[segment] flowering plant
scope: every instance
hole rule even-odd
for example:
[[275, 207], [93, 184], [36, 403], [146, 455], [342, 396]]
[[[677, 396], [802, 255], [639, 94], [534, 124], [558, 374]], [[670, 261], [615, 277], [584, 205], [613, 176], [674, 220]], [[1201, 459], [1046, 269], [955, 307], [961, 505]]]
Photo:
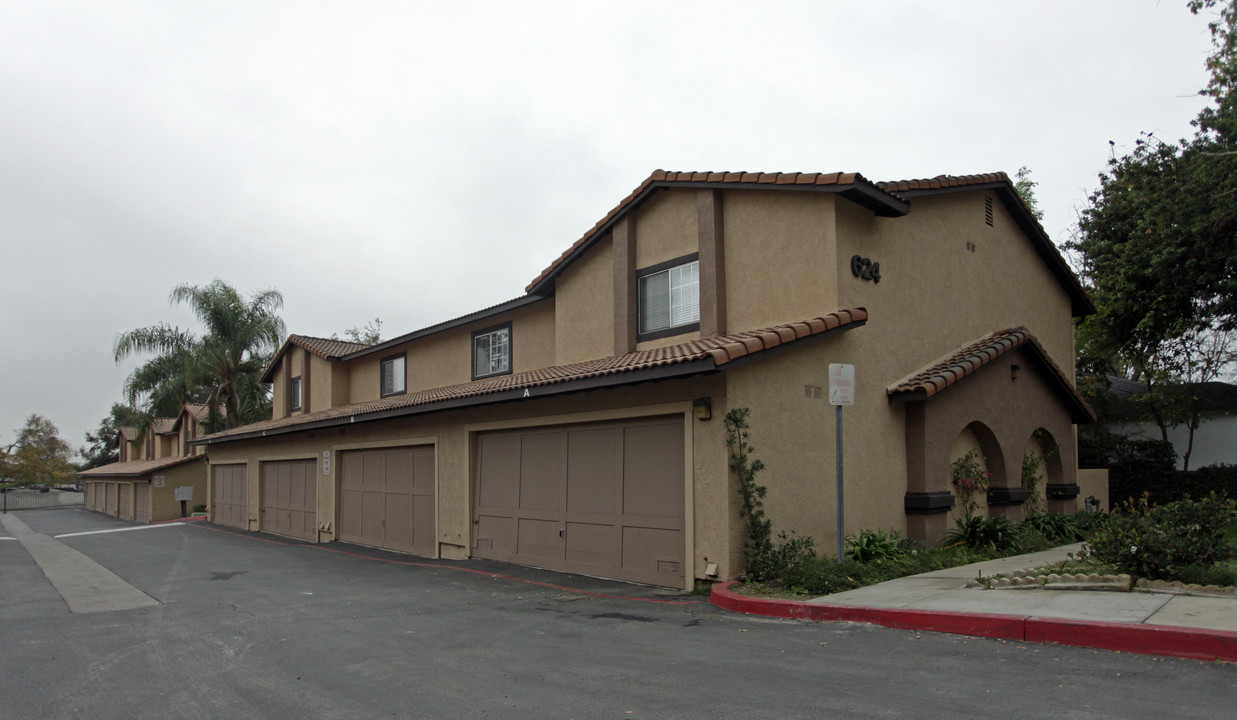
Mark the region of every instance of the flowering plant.
[[964, 515], [968, 518], [973, 515], [979, 504], [977, 498], [981, 494], [985, 496], [991, 479], [991, 473], [987, 472], [984, 466], [982, 457], [975, 450], [971, 450], [961, 457], [951, 463], [952, 482], [956, 493], [961, 500]]

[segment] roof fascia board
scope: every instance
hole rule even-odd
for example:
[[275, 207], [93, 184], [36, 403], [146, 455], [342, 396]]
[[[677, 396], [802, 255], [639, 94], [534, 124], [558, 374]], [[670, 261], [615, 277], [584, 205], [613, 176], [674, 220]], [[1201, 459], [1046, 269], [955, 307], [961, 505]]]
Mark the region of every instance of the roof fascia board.
[[456, 409], [561, 395], [584, 391], [657, 381], [713, 372], [718, 369], [710, 358], [644, 369], [628, 373], [617, 373], [539, 386], [532, 386], [467, 397], [427, 403], [356, 415], [344, 415], [319, 421], [239, 434], [213, 440], [208, 437], [189, 441], [189, 446], [205, 446], [307, 431], [432, 413]]
[[530, 293], [519, 298], [482, 310], [399, 336], [370, 347], [341, 356], [338, 360], [347, 361], [377, 353], [386, 352], [399, 345], [475, 322], [488, 319], [500, 314], [531, 305], [550, 298], [547, 296]]

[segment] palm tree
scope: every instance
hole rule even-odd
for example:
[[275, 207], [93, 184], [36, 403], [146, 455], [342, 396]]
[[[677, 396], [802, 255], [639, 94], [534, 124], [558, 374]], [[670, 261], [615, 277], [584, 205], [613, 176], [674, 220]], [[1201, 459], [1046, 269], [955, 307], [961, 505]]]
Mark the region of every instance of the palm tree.
[[174, 288], [168, 301], [173, 305], [188, 304], [206, 331], [202, 336], [164, 324], [129, 331], [118, 336], [114, 343], [114, 358], [118, 362], [136, 352], [156, 353], [154, 357], [136, 369], [126, 381], [125, 391], [131, 405], [141, 397], [148, 418], [175, 416], [184, 402], [202, 402], [212, 409], [205, 425], [211, 432], [268, 418], [271, 399], [259, 376], [282, 342], [286, 327], [277, 312], [283, 307], [283, 296], [276, 290], [259, 291], [246, 300], [230, 284], [218, 279], [203, 287], [181, 284]]

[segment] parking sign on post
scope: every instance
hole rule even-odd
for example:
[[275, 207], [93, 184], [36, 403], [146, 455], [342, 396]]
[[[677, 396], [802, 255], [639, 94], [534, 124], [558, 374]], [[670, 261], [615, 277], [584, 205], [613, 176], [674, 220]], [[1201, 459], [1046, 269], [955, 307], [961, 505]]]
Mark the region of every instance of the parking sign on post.
[[833, 363], [829, 366], [829, 402], [836, 407], [835, 419], [836, 433], [836, 504], [837, 508], [836, 529], [836, 557], [839, 562], [844, 558], [844, 549], [843, 458], [843, 406], [853, 406], [855, 393], [855, 371], [853, 365]]

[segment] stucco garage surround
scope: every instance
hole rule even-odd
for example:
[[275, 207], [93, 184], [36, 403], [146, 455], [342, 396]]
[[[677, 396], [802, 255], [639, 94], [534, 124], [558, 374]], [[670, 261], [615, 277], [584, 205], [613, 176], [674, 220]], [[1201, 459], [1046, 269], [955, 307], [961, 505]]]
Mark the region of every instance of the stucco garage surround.
[[685, 516], [684, 419], [680, 416], [482, 433], [477, 439], [474, 554], [479, 557], [673, 587], [684, 585], [684, 520]]

